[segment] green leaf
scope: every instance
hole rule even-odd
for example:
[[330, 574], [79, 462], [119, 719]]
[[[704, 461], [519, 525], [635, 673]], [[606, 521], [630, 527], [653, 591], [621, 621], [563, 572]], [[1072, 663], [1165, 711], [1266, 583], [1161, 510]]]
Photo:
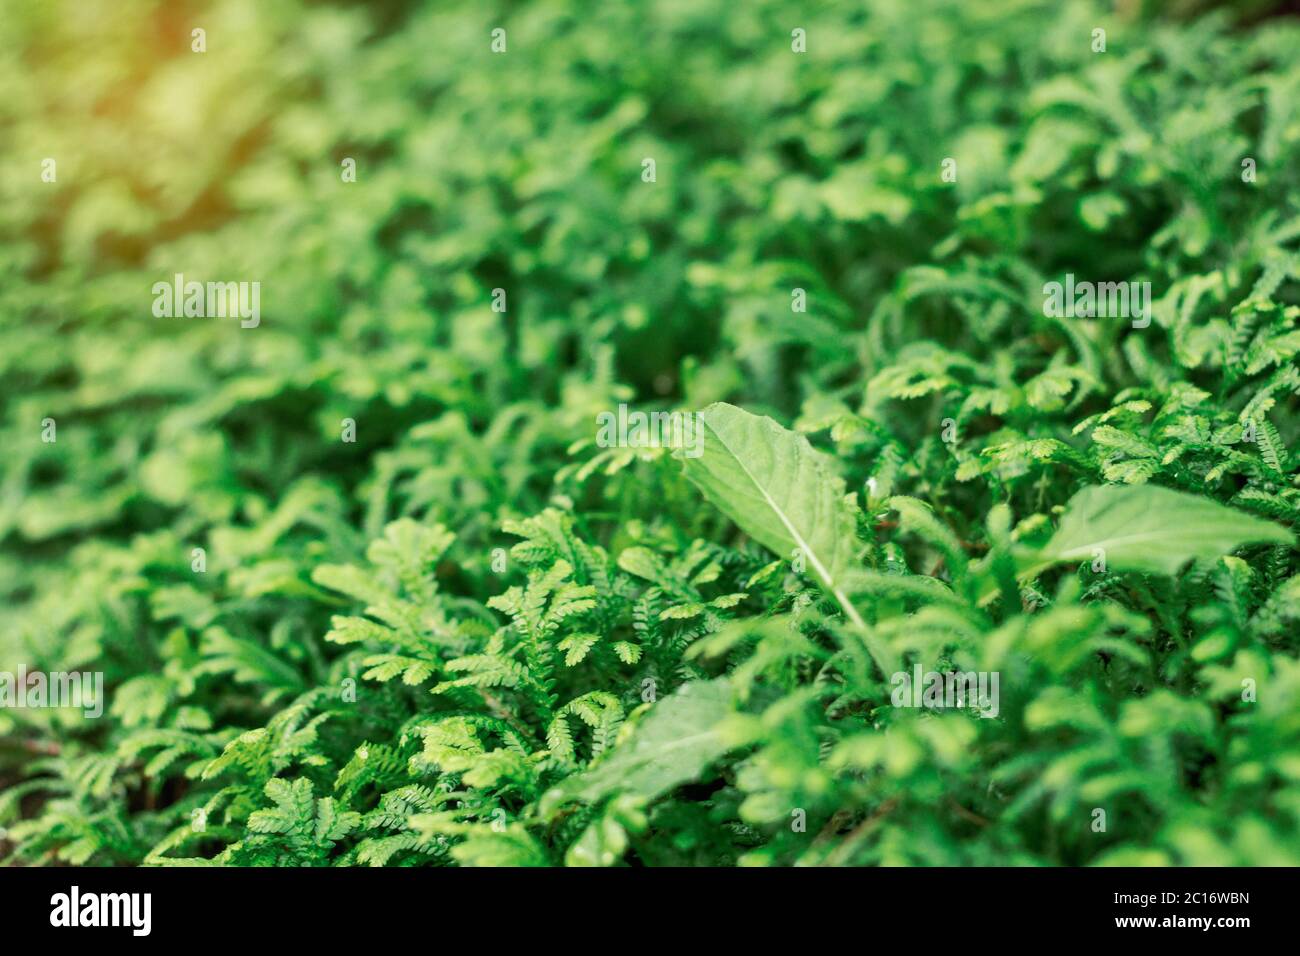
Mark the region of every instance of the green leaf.
[[628, 793], [649, 800], [681, 784], [698, 778], [711, 763], [723, 755], [732, 746], [720, 732], [720, 725], [731, 711], [732, 689], [726, 677], [710, 681], [689, 683], [653, 706], [627, 738], [600, 761], [582, 773], [569, 778], [545, 796], [542, 807], [544, 817], [570, 798], [593, 804], [614, 793]]
[[785, 559], [799, 549], [822, 586], [838, 600], [851, 620], [860, 626], [863, 621], [844, 593], [844, 579], [854, 560], [854, 521], [844, 498], [844, 484], [802, 435], [784, 428], [772, 420], [724, 403], [714, 403], [698, 414], [699, 425], [705, 432], [700, 456], [687, 457], [684, 449], [677, 452], [687, 478], [698, 487], [707, 499], [755, 540]]
[[1108, 568], [1172, 575], [1191, 559], [1215, 559], [1247, 543], [1291, 544], [1294, 538], [1286, 529], [1206, 499], [1150, 485], [1132, 486], [1090, 486], [1078, 492], [1067, 505], [1055, 535], [1033, 559], [1035, 570], [1057, 563], [1092, 560], [1101, 552]]
[[531, 867], [544, 866], [548, 864], [544, 851], [526, 832], [515, 832], [478, 834], [453, 847], [451, 852], [456, 861], [465, 867]]

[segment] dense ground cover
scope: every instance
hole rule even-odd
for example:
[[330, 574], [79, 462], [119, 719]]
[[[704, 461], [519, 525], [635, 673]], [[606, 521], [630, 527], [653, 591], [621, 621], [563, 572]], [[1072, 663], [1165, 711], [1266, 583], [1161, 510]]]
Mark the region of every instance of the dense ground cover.
[[[1196, 5], [878, 0], [865, 4], [659, 0], [585, 4], [6, 2], [0, 24], [0, 670], [103, 672], [108, 705], [98, 719], [72, 709], [0, 709], [0, 854], [19, 863], [452, 864], [1300, 864], [1300, 568], [1290, 531], [1298, 515], [1300, 28], [1262, 2], [1206, 17]], [[175, 276], [261, 283], [261, 322], [155, 316], [153, 286]], [[700, 412], [704, 454], [598, 445], [596, 421], [619, 408]], [[894, 674], [918, 667], [999, 674], [998, 708], [896, 707]], [[1151, 283], [1151, 319], [1049, 315], [1043, 288], [1064, 278]]]

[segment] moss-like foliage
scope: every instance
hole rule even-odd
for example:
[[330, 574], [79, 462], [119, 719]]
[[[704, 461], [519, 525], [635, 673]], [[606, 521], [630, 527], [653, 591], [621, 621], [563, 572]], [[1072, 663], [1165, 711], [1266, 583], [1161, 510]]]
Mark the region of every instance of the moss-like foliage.
[[[571, 3], [66, 0], [6, 5], [0, 36], [0, 673], [102, 673], [105, 710], [0, 707], [0, 859], [34, 863], [291, 865], [1300, 864], [1300, 564], [1291, 530], [1300, 514], [1300, 28], [1266, 1], [1206, 14], [1207, 4], [933, 0]], [[183, 281], [260, 283], [260, 320], [159, 314], [156, 285]], [[996, 677], [997, 699], [925, 697], [913, 674]], [[601, 431], [634, 412], [678, 412], [673, 441]], [[1090, 304], [1064, 291], [1124, 282]]]

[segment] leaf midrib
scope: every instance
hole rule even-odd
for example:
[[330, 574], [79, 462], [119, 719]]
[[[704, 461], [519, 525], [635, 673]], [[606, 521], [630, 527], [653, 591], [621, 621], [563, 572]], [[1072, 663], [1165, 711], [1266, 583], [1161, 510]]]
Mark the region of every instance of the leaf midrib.
[[831, 574], [815, 553], [811, 546], [773, 499], [762, 484], [748, 467], [740, 455], [736, 453], [715, 427], [705, 420], [705, 424], [758, 491], [809, 559], [827, 587], [837, 599], [851, 620], [859, 626], [864, 626], [864, 621], [839, 587]]
[[1167, 538], [1176, 537], [1182, 534], [1196, 534], [1195, 529], [1190, 529], [1186, 532], [1174, 529], [1163, 528], [1153, 531], [1108, 537], [1099, 539], [1080, 545], [1074, 546], [1067, 550], [1048, 552], [1062, 559], [1068, 559], [1076, 554], [1090, 549], [1109, 545], [1142, 542]]

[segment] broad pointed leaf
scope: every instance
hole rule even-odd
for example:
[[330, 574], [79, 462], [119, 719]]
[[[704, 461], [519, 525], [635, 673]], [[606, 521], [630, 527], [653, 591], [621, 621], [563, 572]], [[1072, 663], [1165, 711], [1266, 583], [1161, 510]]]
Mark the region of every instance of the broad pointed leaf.
[[1061, 562], [1076, 562], [1103, 557], [1107, 567], [1172, 575], [1191, 559], [1215, 559], [1249, 543], [1291, 544], [1294, 538], [1287, 530], [1271, 522], [1248, 515], [1211, 500], [1150, 485], [1114, 485], [1083, 488], [1068, 503], [1055, 535], [1032, 560], [1038, 567]]
[[709, 765], [731, 748], [719, 727], [731, 711], [732, 688], [724, 677], [714, 680], [688, 683], [675, 693], [654, 704], [628, 738], [620, 743], [604, 758], [582, 773], [569, 778], [546, 795], [544, 806], [554, 810], [568, 798], [594, 803], [614, 793], [627, 793], [649, 800], [681, 784], [697, 779]]
[[844, 593], [844, 578], [854, 559], [855, 525], [844, 498], [844, 484], [802, 435], [784, 428], [768, 417], [755, 415], [728, 404], [715, 402], [698, 415], [704, 437], [698, 457], [689, 457], [684, 449], [675, 453], [683, 462], [685, 474], [713, 505], [734, 521], [748, 535], [783, 558], [789, 558], [798, 548], [820, 584], [838, 599], [852, 621], [861, 620]]

